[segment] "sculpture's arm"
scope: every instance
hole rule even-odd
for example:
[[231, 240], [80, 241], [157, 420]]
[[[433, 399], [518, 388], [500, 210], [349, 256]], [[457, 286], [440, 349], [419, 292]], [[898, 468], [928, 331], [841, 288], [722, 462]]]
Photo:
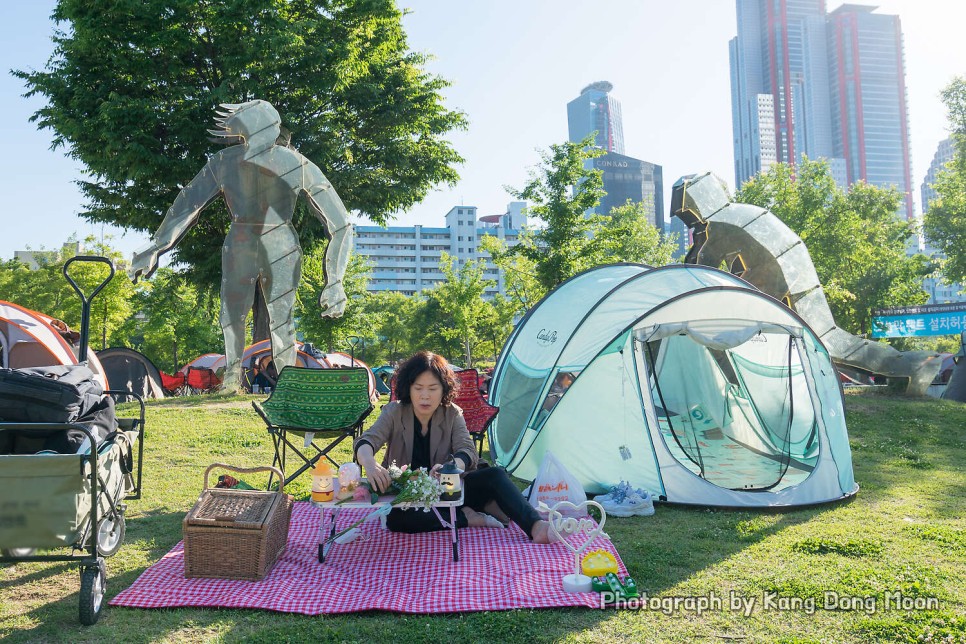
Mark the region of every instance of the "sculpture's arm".
[[179, 194], [167, 212], [160, 226], [149, 243], [135, 251], [129, 271], [130, 278], [136, 282], [139, 277], [149, 277], [157, 268], [159, 256], [174, 247], [198, 220], [201, 210], [221, 192], [209, 162]]
[[351, 228], [347, 211], [335, 189], [318, 167], [306, 159], [303, 166], [305, 179], [303, 190], [310, 208], [324, 225], [328, 245], [326, 249], [324, 262], [325, 274], [325, 286], [320, 296], [319, 301], [323, 317], [339, 317], [344, 311], [347, 299], [342, 282], [347, 264], [352, 242]]

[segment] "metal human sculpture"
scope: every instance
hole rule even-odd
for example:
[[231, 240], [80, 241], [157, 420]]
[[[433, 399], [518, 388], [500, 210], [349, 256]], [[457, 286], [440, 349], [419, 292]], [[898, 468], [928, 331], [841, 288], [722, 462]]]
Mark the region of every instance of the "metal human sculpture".
[[292, 220], [297, 200], [301, 194], [324, 226], [329, 241], [324, 262], [326, 282], [319, 299], [323, 317], [339, 317], [343, 312], [347, 301], [342, 283], [351, 243], [348, 215], [338, 194], [319, 168], [288, 144], [287, 137], [282, 137], [280, 116], [272, 105], [260, 99], [238, 104], [223, 104], [216, 120], [217, 129], [208, 131], [229, 147], [213, 155], [202, 170], [183, 188], [149, 243], [135, 252], [129, 274], [135, 282], [139, 276], [149, 277], [157, 268], [159, 256], [174, 247], [198, 220], [202, 210], [220, 194], [225, 198], [232, 220], [222, 250], [221, 323], [225, 340], [226, 366], [223, 383], [225, 390], [237, 390], [241, 384], [241, 360], [245, 344], [245, 323], [258, 284], [268, 308], [273, 358], [278, 369], [295, 364], [296, 352], [293, 313], [297, 286], [301, 276], [302, 251]]
[[907, 393], [923, 396], [941, 367], [939, 353], [920, 351], [901, 352], [887, 345], [857, 337], [837, 327], [808, 251], [801, 239], [770, 211], [754, 205], [731, 202], [727, 188], [721, 179], [711, 173], [683, 176], [674, 184], [670, 212], [681, 219], [693, 233], [693, 243], [684, 262], [715, 267], [726, 266], [729, 271], [783, 302], [802, 317], [826, 346], [835, 362], [887, 377], [908, 379]]

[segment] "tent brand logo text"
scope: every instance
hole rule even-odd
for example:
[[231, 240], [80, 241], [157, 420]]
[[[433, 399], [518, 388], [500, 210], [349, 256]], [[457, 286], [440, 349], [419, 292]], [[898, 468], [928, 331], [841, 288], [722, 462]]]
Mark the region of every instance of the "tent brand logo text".
[[541, 493], [552, 492], [567, 491], [568, 490], [568, 486], [566, 482], [562, 481], [555, 485], [551, 484], [542, 484], [538, 486], [538, 492]]
[[556, 342], [557, 336], [557, 332], [554, 330], [541, 329], [536, 336], [538, 343], [544, 346], [549, 346]]

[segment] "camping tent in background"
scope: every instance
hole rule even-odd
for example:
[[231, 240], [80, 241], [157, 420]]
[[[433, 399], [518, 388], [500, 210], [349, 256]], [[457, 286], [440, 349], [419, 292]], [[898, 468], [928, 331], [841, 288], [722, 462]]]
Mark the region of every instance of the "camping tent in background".
[[224, 367], [224, 355], [215, 353], [207, 353], [199, 356], [184, 365], [179, 371], [184, 374], [188, 373], [189, 368], [193, 367], [199, 369], [215, 369], [214, 364], [220, 360], [221, 362], [221, 366]]
[[[264, 356], [271, 354], [271, 340], [262, 340], [245, 348], [242, 357], [242, 365], [245, 370], [249, 370], [253, 368], [254, 364]], [[319, 359], [303, 350], [303, 345], [297, 344], [297, 361], [296, 366], [314, 368], [324, 368], [326, 365]], [[223, 354], [219, 354], [216, 359], [207, 367], [216, 371], [219, 369], [224, 369], [226, 365], [226, 359]]]
[[[319, 369], [328, 368], [348, 367], [352, 365], [353, 361], [350, 355], [339, 352], [324, 354], [320, 352], [311, 345], [299, 343], [297, 347], [297, 359], [296, 366]], [[248, 346], [244, 351], [242, 357], [242, 366], [246, 374], [251, 374], [255, 363], [263, 357], [271, 355], [271, 340], [263, 340]], [[204, 369], [209, 369], [215, 372], [226, 367], [226, 359], [224, 354], [205, 354], [196, 358], [179, 370], [187, 375], [189, 367]], [[358, 367], [364, 367], [369, 371], [370, 393], [372, 398], [379, 396], [376, 387], [376, 379], [368, 365], [356, 358], [353, 363]], [[249, 387], [250, 378], [246, 378], [245, 387]]]
[[[0, 300], [0, 367], [17, 368], [77, 364], [77, 354], [75, 349], [52, 324], [54, 319], [41, 313], [27, 309], [16, 304]], [[88, 365], [103, 388], [108, 390], [108, 381], [102, 366], [94, 353], [88, 352]]]
[[332, 352], [324, 354], [324, 362], [326, 362], [329, 368], [338, 368], [363, 367], [367, 369], [369, 380], [370, 399], [376, 400], [380, 392], [377, 385], [377, 379], [369, 365], [358, 358], [354, 358], [349, 354], [341, 352]]
[[[114, 388], [130, 390], [144, 398], [164, 398], [161, 374], [151, 360], [136, 350], [124, 347], [113, 347], [96, 352], [109, 380]], [[122, 402], [128, 398], [123, 396], [118, 398], [118, 402]]]
[[389, 384], [396, 368], [389, 365], [383, 365], [371, 370], [376, 378], [376, 389], [381, 394], [389, 394], [391, 391]]
[[550, 449], [590, 493], [599, 493], [623, 479], [670, 502], [735, 507], [804, 505], [838, 500], [856, 493], [839, 382], [826, 349], [799, 316], [777, 301], [729, 273], [703, 266], [675, 265], [654, 269], [630, 263], [591, 268], [557, 287], [527, 314], [508, 339], [494, 372], [489, 402], [501, 408], [488, 433], [491, 451], [498, 463], [520, 478], [533, 479], [546, 452]]

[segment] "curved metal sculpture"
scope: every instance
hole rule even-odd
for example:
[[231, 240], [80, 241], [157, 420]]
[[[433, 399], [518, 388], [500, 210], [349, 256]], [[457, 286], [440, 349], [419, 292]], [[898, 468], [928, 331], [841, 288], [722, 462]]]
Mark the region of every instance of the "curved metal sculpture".
[[941, 398], [962, 402], [966, 402], [966, 332], [962, 332], [960, 336], [961, 345], [958, 352], [954, 357], [954, 366], [951, 377]]
[[770, 211], [750, 204], [732, 203], [725, 182], [711, 173], [683, 176], [672, 187], [671, 214], [681, 219], [693, 232], [693, 243], [685, 259], [686, 263], [723, 267], [789, 306], [805, 320], [827, 347], [834, 361], [887, 377], [908, 379], [907, 394], [924, 395], [940, 369], [941, 361], [938, 353], [919, 351], [901, 352], [887, 345], [857, 337], [837, 327], [808, 251], [801, 239]]
[[218, 129], [208, 131], [230, 146], [212, 156], [205, 166], [179, 194], [149, 244], [135, 252], [129, 274], [135, 282], [139, 276], [150, 276], [157, 268], [159, 256], [174, 247], [198, 220], [201, 211], [219, 195], [223, 195], [231, 214], [231, 224], [222, 250], [221, 323], [225, 340], [226, 366], [223, 388], [236, 391], [241, 384], [241, 359], [245, 344], [245, 322], [253, 301], [256, 285], [261, 288], [269, 313], [273, 357], [279, 370], [296, 362], [295, 331], [292, 316], [301, 269], [302, 251], [291, 219], [300, 194], [324, 226], [329, 243], [325, 255], [325, 285], [319, 300], [323, 316], [339, 317], [347, 304], [342, 283], [351, 243], [348, 215], [338, 194], [319, 168], [289, 145], [282, 135], [280, 115], [271, 104], [260, 99], [238, 104], [224, 104], [216, 122]]

